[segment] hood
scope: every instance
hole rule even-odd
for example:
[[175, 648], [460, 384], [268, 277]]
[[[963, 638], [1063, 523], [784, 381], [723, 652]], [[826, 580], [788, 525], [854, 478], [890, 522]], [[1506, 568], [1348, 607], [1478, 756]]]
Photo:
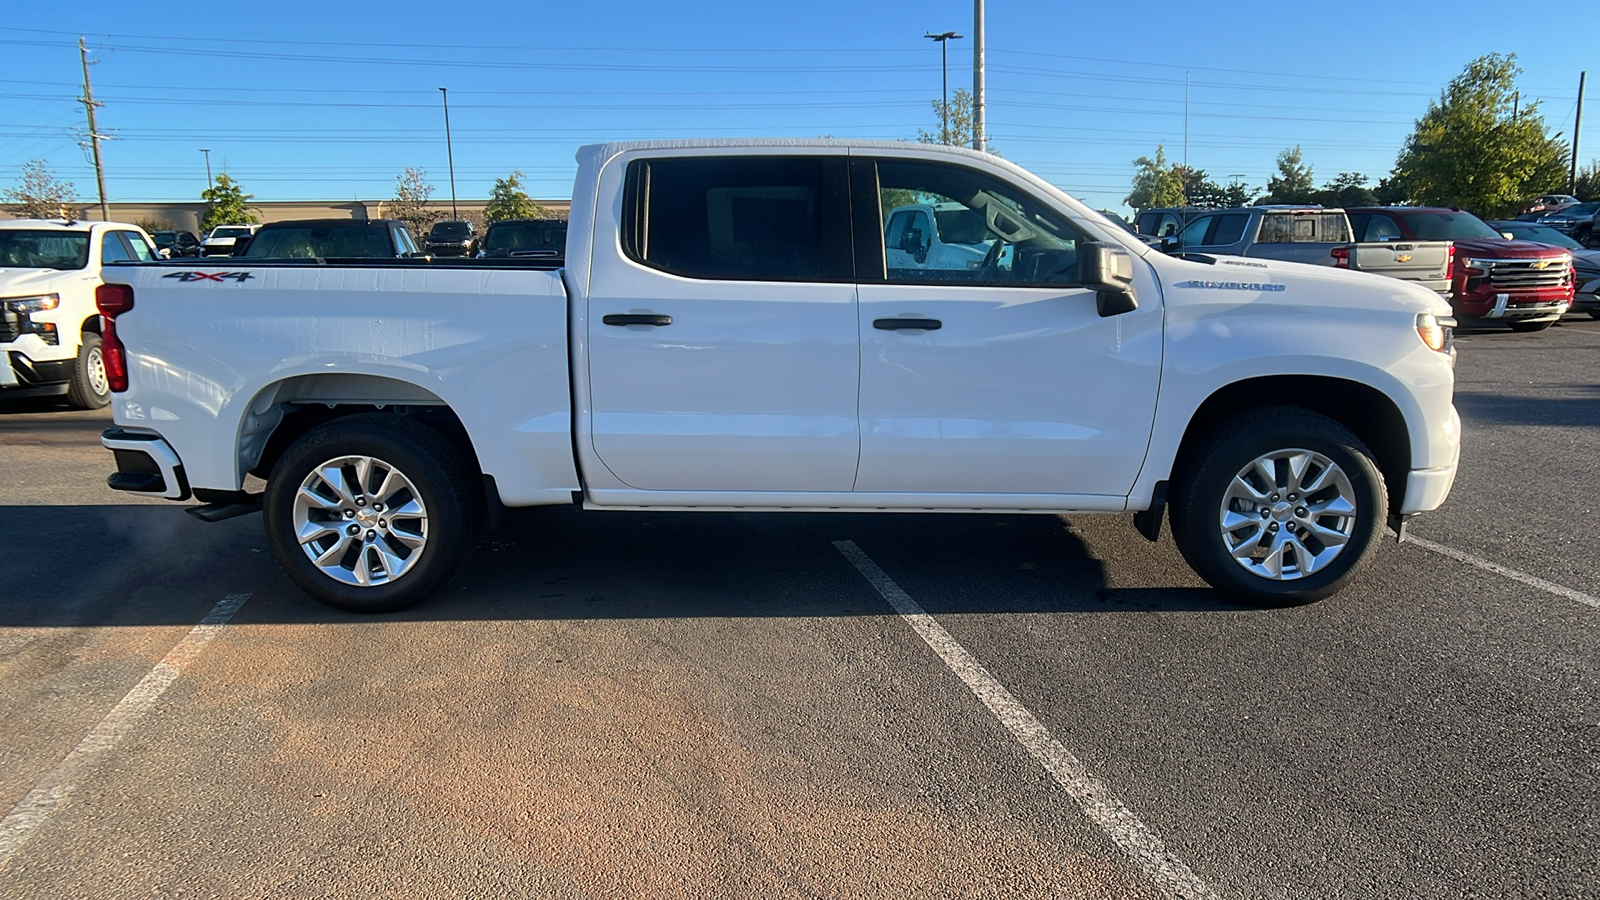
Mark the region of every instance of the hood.
[[45, 293], [54, 292], [58, 284], [64, 281], [79, 278], [85, 274], [84, 270], [63, 270], [28, 268], [0, 268], [0, 296], [12, 297], [35, 293]]
[[1509, 240], [1494, 238], [1474, 238], [1455, 241], [1458, 259], [1464, 256], [1474, 256], [1486, 258], [1507, 259], [1521, 258], [1530, 259], [1551, 258], [1570, 254], [1567, 250], [1549, 245], [1523, 240]]
[[[1187, 301], [1214, 302], [1222, 295], [1248, 299], [1255, 297], [1288, 304], [1304, 297], [1306, 303], [1324, 307], [1335, 305], [1351, 309], [1394, 310], [1398, 308], [1450, 316], [1450, 304], [1436, 292], [1417, 284], [1385, 276], [1325, 266], [1265, 259], [1217, 256], [1215, 264], [1192, 262], [1156, 253], [1144, 258], [1155, 266], [1163, 285], [1165, 303], [1179, 306]], [[1195, 281], [1208, 286], [1204, 288], [1190, 287]], [[1272, 285], [1264, 290], [1259, 285]]]
[[1569, 251], [1573, 256], [1576, 267], [1587, 269], [1600, 269], [1600, 249], [1584, 249]]

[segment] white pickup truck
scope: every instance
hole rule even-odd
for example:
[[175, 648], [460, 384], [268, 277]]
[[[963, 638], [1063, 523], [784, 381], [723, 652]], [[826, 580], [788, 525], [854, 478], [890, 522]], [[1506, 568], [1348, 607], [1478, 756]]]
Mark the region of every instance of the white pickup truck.
[[65, 396], [72, 406], [82, 409], [103, 408], [111, 396], [101, 346], [102, 320], [96, 305], [96, 289], [101, 283], [102, 266], [120, 261], [149, 261], [156, 258], [156, 248], [147, 234], [136, 226], [117, 223], [27, 219], [0, 221], [0, 399], [36, 396]]
[[[497, 260], [159, 262], [111, 270], [101, 293], [117, 424], [102, 439], [118, 460], [111, 487], [203, 502], [195, 514], [214, 519], [262, 508], [269, 543], [287, 574], [314, 597], [349, 611], [391, 611], [429, 595], [468, 563], [475, 533], [503, 507], [580, 503], [593, 510], [898, 511], [1133, 514], [1136, 527], [1153, 541], [1165, 514], [1189, 564], [1222, 592], [1265, 604], [1309, 602], [1337, 591], [1368, 556], [1385, 525], [1440, 506], [1454, 481], [1459, 449], [1448, 304], [1433, 291], [1393, 279], [1308, 265], [1222, 257], [1168, 258], [1021, 167], [974, 151], [891, 142], [706, 141], [605, 144], [580, 149], [564, 268]], [[886, 246], [884, 208], [909, 192], [934, 204], [959, 204], [985, 220], [989, 247], [978, 266], [896, 268]], [[262, 494], [244, 492], [249, 473], [266, 478]]]

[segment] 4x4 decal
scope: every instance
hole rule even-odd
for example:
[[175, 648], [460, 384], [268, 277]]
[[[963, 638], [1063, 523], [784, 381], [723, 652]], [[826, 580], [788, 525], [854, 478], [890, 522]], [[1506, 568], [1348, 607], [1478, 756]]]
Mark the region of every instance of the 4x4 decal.
[[249, 271], [233, 272], [180, 271], [161, 276], [165, 278], [174, 278], [182, 282], [208, 281], [213, 282], [221, 282], [227, 280], [231, 280], [238, 283], [248, 280], [253, 276]]

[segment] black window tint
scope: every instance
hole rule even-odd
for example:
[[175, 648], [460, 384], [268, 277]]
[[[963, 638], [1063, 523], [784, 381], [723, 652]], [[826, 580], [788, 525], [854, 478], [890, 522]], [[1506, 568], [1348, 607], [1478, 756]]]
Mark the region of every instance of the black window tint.
[[1208, 243], [1215, 246], [1231, 245], [1242, 239], [1250, 216], [1245, 213], [1223, 214], [1216, 218], [1216, 223], [1208, 239]]
[[846, 159], [839, 157], [758, 157], [640, 159], [629, 166], [622, 231], [628, 256], [655, 268], [687, 277], [735, 280], [794, 281], [848, 281], [853, 279]]
[[1157, 230], [1159, 215], [1153, 212], [1139, 214], [1137, 221], [1137, 229], [1138, 233], [1149, 235], [1155, 235]]
[[1366, 226], [1362, 240], [1368, 242], [1378, 242], [1402, 239], [1402, 235], [1398, 226], [1389, 216], [1373, 215]]

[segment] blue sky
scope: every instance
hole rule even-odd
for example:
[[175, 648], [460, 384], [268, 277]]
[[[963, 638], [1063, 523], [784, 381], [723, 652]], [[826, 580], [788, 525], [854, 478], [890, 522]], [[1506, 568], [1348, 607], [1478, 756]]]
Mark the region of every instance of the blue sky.
[[[0, 187], [15, 184], [23, 163], [41, 157], [87, 201], [96, 193], [83, 134], [77, 35], [89, 42], [101, 130], [117, 138], [104, 145], [108, 192], [112, 201], [194, 199], [206, 184], [204, 146], [214, 171], [226, 170], [259, 199], [386, 199], [405, 166], [425, 168], [437, 199], [450, 199], [439, 85], [449, 86], [458, 196], [485, 197], [494, 179], [518, 168], [535, 198], [569, 196], [575, 146], [604, 139], [716, 136], [908, 138], [937, 126], [932, 106], [940, 91], [940, 49], [921, 35], [953, 29], [967, 38], [950, 42], [950, 88], [971, 86], [973, 8], [970, 1], [758, 3], [496, 2], [280, 3], [211, 3], [184, 14], [153, 3], [8, 4], [0, 43]], [[1235, 175], [1264, 186], [1280, 149], [1300, 144], [1320, 183], [1345, 170], [1383, 176], [1427, 103], [1470, 59], [1490, 51], [1517, 53], [1524, 101], [1538, 101], [1551, 130], [1571, 136], [1579, 70], [1600, 61], [1590, 50], [1600, 29], [1600, 6], [1571, 2], [1556, 9], [1475, 2], [1412, 2], [1361, 13], [1356, 6], [1275, 2], [1094, 4], [989, 0], [987, 18], [989, 132], [997, 151], [1098, 207], [1121, 208], [1136, 158], [1163, 144], [1170, 159], [1184, 156], [1184, 78], [1189, 75], [1187, 160], [1222, 182]], [[1591, 103], [1580, 144], [1580, 162], [1600, 158], [1600, 106]]]

